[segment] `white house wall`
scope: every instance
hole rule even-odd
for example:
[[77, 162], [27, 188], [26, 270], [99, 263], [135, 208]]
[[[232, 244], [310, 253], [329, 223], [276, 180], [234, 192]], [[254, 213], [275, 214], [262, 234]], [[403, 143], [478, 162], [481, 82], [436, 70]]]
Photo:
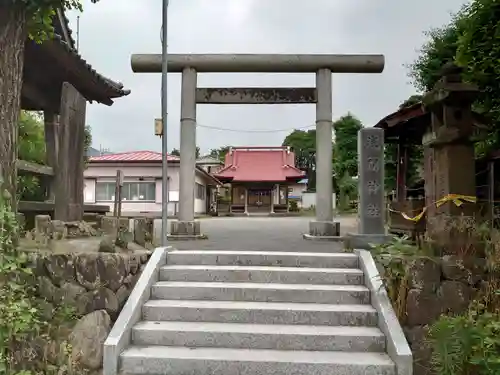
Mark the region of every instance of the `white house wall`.
[[[162, 180], [161, 182], [162, 170], [161, 165], [143, 165], [139, 166], [135, 165], [117, 164], [107, 164], [105, 165], [91, 165], [84, 171], [84, 197], [85, 203], [93, 204], [108, 205], [111, 211], [113, 210], [114, 202], [110, 201], [96, 201], [95, 190], [97, 182], [115, 182], [117, 170], [122, 170], [124, 175], [124, 182], [136, 182], [141, 178], [145, 181], [155, 180], [155, 202], [143, 201], [122, 201], [122, 214], [126, 216], [161, 216], [162, 206]], [[173, 199], [177, 200], [179, 195], [179, 164], [170, 166], [168, 170], [169, 184], [170, 182], [169, 196]], [[206, 214], [206, 196], [205, 199], [195, 199], [195, 214]], [[169, 215], [175, 215], [178, 211], [178, 202], [171, 201], [168, 205], [168, 211]], [[207, 185], [206, 177], [198, 172], [195, 177], [195, 181], [203, 186]]]

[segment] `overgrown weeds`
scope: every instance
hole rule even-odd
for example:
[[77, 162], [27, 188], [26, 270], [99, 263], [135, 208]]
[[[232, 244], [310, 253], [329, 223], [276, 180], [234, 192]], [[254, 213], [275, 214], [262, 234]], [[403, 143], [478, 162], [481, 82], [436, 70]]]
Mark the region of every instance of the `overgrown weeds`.
[[[452, 255], [458, 267], [466, 269], [473, 276], [464, 281], [470, 284], [476, 292], [467, 310], [460, 314], [443, 314], [428, 327], [427, 343], [432, 351], [431, 368], [438, 375], [500, 375], [500, 231], [493, 229], [488, 222], [478, 222], [462, 216], [439, 221], [441, 226], [434, 226], [431, 233], [417, 240], [417, 244], [410, 242], [406, 237], [396, 238], [388, 244], [374, 247], [373, 254], [376, 261], [384, 266], [384, 282], [399, 320], [404, 326], [406, 315], [406, 307], [408, 292], [411, 287], [411, 270], [421, 261], [432, 261], [439, 262], [444, 254]], [[470, 264], [477, 265], [480, 259], [481, 268], [470, 268]], [[451, 239], [448, 243], [442, 244], [445, 238]]]
[[410, 288], [411, 280], [411, 270], [418, 261], [427, 260], [435, 261], [430, 248], [416, 246], [407, 236], [395, 237], [388, 243], [373, 247], [372, 254], [376, 262], [384, 267], [382, 279], [393, 305], [396, 314], [400, 322], [404, 324], [406, 320], [406, 307], [408, 292]]
[[19, 228], [15, 215], [10, 208], [9, 197], [1, 195], [0, 200], [0, 352], [0, 374], [13, 375], [53, 375], [75, 374], [77, 366], [71, 361], [71, 348], [66, 339], [74, 321], [75, 317], [73, 309], [65, 305], [53, 306], [38, 296], [28, 256], [17, 248], [17, 242], [19, 234]]

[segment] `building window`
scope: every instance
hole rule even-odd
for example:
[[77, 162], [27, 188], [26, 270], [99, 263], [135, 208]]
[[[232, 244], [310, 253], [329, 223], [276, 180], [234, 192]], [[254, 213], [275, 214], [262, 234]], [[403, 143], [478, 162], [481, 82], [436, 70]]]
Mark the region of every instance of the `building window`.
[[206, 191], [205, 186], [198, 183], [196, 183], [196, 188], [195, 195], [196, 199], [199, 199], [204, 200], [206, 197]]
[[[134, 182], [132, 183], [124, 183], [122, 190], [122, 201], [155, 201], [156, 193], [155, 182]], [[96, 183], [96, 201], [113, 201], [115, 193], [115, 183]]]
[[109, 183], [97, 182], [95, 187], [96, 195], [96, 201], [112, 201], [114, 200], [115, 190], [115, 183]]

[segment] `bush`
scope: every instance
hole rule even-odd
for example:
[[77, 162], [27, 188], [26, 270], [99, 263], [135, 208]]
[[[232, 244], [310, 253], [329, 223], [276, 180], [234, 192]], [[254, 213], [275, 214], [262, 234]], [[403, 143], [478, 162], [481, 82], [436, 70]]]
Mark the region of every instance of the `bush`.
[[[443, 315], [429, 327], [428, 339], [432, 352], [432, 365], [438, 375], [500, 375], [500, 233], [487, 223], [466, 227], [461, 232], [466, 232], [470, 241], [463, 247], [458, 249], [458, 256], [466, 258], [479, 255], [486, 258], [486, 276], [481, 282], [476, 296], [465, 313], [457, 316], [451, 316]], [[445, 229], [456, 232], [459, 225], [452, 225]]]
[[443, 316], [432, 325], [429, 330], [428, 338], [432, 351], [432, 366], [438, 375], [500, 375], [500, 312], [488, 312], [485, 305], [476, 301], [471, 306], [467, 313], [459, 316]]
[[[23, 252], [19, 250], [17, 245], [19, 232], [15, 214], [11, 210], [9, 202], [10, 196], [0, 196], [0, 343], [0, 374], [15, 375], [59, 375], [74, 373], [70, 358], [70, 348], [65, 340], [60, 340], [60, 334], [75, 317], [72, 309], [62, 305], [54, 307], [38, 297], [28, 256]], [[47, 347], [57, 348], [57, 359], [48, 359], [45, 351]]]
[[289, 201], [289, 211], [292, 212], [299, 212], [300, 210], [298, 206], [298, 202], [294, 200], [290, 200], [292, 201]]
[[447, 239], [452, 232], [453, 246], [448, 244], [443, 247], [429, 238], [420, 239], [418, 246], [410, 242], [407, 237], [393, 239], [390, 243], [380, 246], [375, 246], [372, 253], [376, 261], [384, 266], [384, 282], [396, 313], [401, 323], [405, 324], [408, 291], [410, 287], [412, 265], [422, 260], [439, 260], [443, 251], [453, 251], [458, 260], [457, 265], [466, 269], [464, 262], [469, 258], [486, 260], [485, 275], [476, 286], [477, 291], [466, 312], [455, 315], [443, 314], [429, 326], [426, 341], [432, 353], [431, 362], [432, 373], [439, 375], [500, 375], [500, 232], [492, 229], [488, 223], [477, 223], [464, 217], [451, 217], [446, 220], [440, 220], [441, 226], [430, 222], [435, 236], [439, 237], [439, 233], [447, 233]]

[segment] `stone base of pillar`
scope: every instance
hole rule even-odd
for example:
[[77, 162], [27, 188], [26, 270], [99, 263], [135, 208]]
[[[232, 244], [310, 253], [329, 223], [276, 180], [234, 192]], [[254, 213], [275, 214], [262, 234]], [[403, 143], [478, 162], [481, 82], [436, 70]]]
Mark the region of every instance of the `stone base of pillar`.
[[318, 221], [311, 221], [309, 224], [309, 233], [304, 235], [304, 239], [312, 240], [335, 241], [339, 241], [343, 239], [340, 236], [340, 222]]
[[384, 244], [390, 242], [392, 237], [390, 235], [382, 234], [366, 234], [346, 233], [344, 240], [344, 245], [346, 249], [356, 249], [371, 250], [374, 245], [379, 245]]
[[171, 223], [170, 234], [168, 235], [168, 239], [175, 240], [192, 240], [207, 239], [208, 237], [201, 233], [200, 222], [198, 221], [172, 221]]

